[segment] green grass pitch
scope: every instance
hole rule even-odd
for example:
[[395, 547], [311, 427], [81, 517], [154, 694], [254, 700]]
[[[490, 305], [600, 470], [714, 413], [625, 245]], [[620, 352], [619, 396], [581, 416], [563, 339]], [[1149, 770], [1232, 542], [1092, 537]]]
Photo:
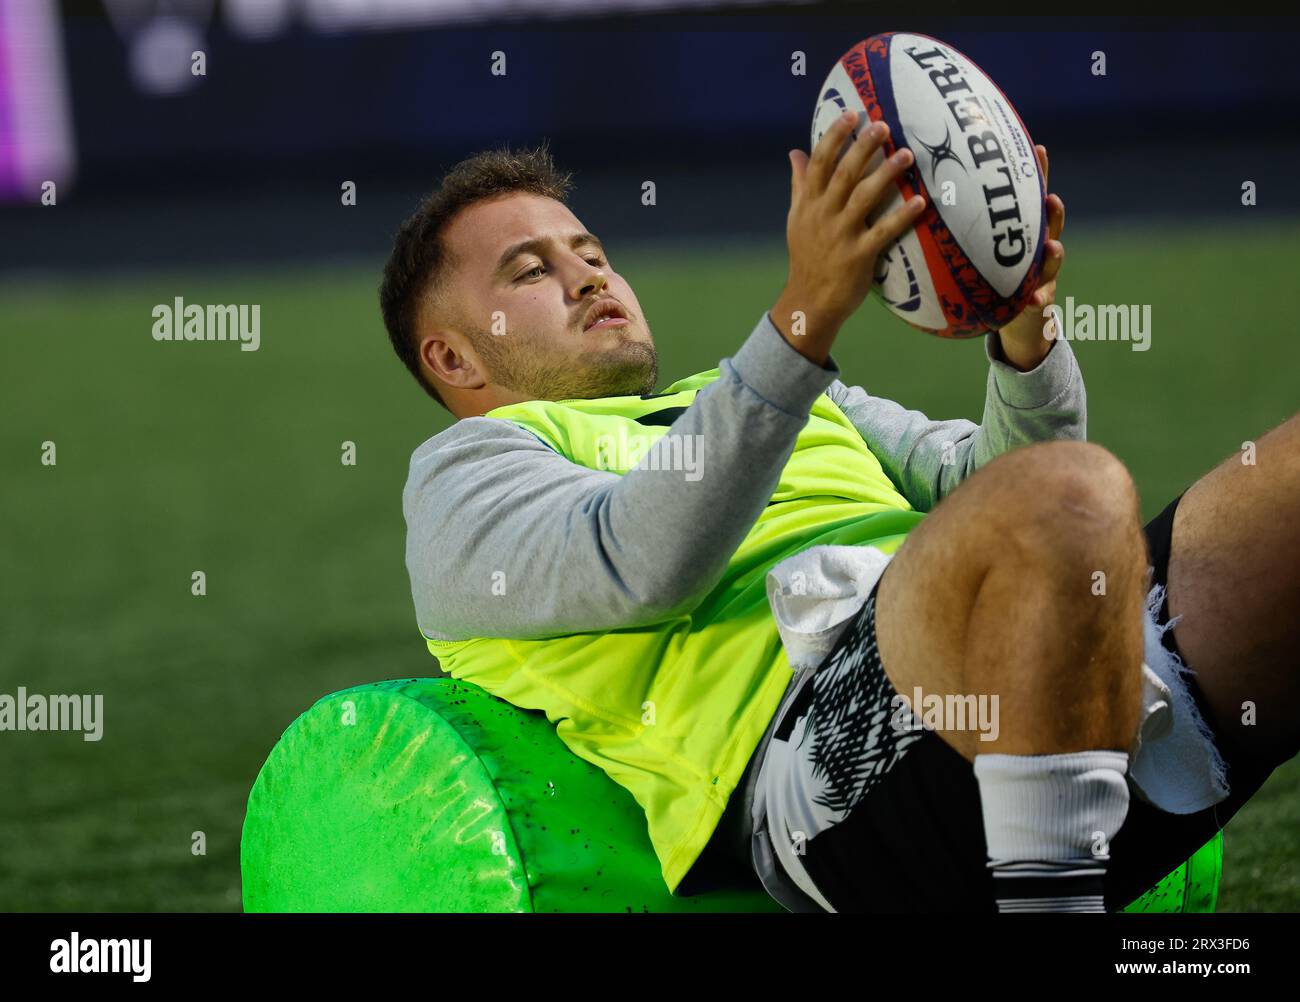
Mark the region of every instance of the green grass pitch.
[[[433, 673], [413, 618], [404, 564], [400, 495], [410, 451], [447, 422], [392, 356], [377, 314], [374, 266], [221, 273], [147, 273], [111, 280], [9, 281], [1, 286], [0, 517], [1, 691], [104, 693], [104, 740], [90, 744], [76, 734], [0, 733], [5, 809], [0, 812], [0, 910], [238, 910], [238, 845], [246, 796], [262, 760], [289, 721], [326, 692], [371, 680]], [[1256, 228], [1073, 229], [1061, 289], [1083, 303], [1152, 304], [1152, 344], [1144, 353], [1122, 343], [1076, 344], [1089, 389], [1091, 439], [1115, 450], [1135, 474], [1148, 518], [1203, 471], [1294, 411], [1298, 349], [1284, 294], [1293, 284], [1300, 224]], [[631, 280], [658, 339], [662, 385], [732, 353], [779, 292], [785, 276], [784, 247], [610, 248], [613, 264]], [[834, 352], [845, 379], [938, 417], [980, 417], [986, 367], [979, 344], [942, 342], [909, 330], [872, 301], [845, 329]], [[1227, 830], [1223, 910], [1300, 911], [1300, 761], [1292, 761]], [[179, 295], [188, 302], [261, 304], [261, 350], [247, 353], [228, 343], [154, 343], [150, 309]], [[193, 571], [207, 574], [207, 595], [191, 595]], [[342, 444], [356, 442], [357, 466], [340, 463]], [[45, 441], [57, 444], [57, 466], [40, 464]], [[206, 855], [190, 851], [195, 831], [206, 837]]]

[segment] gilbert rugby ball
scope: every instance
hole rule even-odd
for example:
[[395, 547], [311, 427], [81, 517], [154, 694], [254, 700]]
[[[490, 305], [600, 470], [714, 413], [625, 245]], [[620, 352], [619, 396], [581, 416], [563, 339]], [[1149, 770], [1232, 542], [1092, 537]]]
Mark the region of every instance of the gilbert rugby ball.
[[888, 32], [859, 42], [836, 63], [822, 86], [813, 118], [812, 147], [846, 109], [859, 114], [859, 123], [844, 150], [868, 121], [882, 120], [890, 127], [890, 138], [873, 159], [870, 170], [899, 147], [909, 147], [915, 156], [913, 167], [899, 177], [896, 188], [867, 219], [869, 223], [918, 192], [926, 198], [926, 208], [916, 225], [877, 258], [874, 289], [893, 312], [913, 326], [946, 338], [969, 338], [1006, 324], [1022, 310], [1035, 289], [1042, 266], [1046, 226], [1045, 191], [1032, 140], [1012, 105], [985, 73], [955, 48], [926, 35]]

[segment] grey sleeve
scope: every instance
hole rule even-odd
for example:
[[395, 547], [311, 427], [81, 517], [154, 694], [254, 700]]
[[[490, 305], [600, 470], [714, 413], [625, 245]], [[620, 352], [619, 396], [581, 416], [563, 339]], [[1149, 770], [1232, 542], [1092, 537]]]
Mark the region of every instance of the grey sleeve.
[[1058, 339], [1043, 361], [1034, 369], [1023, 373], [996, 357], [993, 340], [997, 335], [991, 334], [985, 338], [985, 350], [990, 364], [983, 417], [980, 425], [964, 419], [937, 421], [888, 399], [870, 396], [864, 389], [835, 381], [827, 392], [862, 435], [886, 473], [916, 510], [929, 511], [974, 471], [1004, 452], [1036, 442], [1086, 439], [1086, 396], [1082, 376], [1068, 341]]
[[[418, 621], [426, 637], [449, 640], [483, 636], [526, 638], [636, 626], [666, 618], [697, 600], [718, 582], [729, 560], [770, 499], [814, 401], [840, 372], [832, 359], [823, 368], [793, 350], [765, 314], [734, 357], [721, 360], [719, 379], [705, 387], [634, 469], [623, 475], [576, 465], [512, 422], [484, 417], [466, 418], [418, 447], [412, 458], [402, 505], [408, 528], [406, 559]], [[694, 436], [696, 462], [689, 474], [668, 461], [673, 436]]]

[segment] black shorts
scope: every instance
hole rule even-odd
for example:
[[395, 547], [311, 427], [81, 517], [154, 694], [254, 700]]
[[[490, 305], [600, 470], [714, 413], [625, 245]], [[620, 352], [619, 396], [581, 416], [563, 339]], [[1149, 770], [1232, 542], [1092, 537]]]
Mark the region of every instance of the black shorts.
[[[883, 670], [875, 642], [875, 591], [823, 665], [781, 714], [772, 739], [795, 745], [823, 739], [815, 758], [819, 793], [810, 814], [823, 807], [839, 820], [824, 828], [810, 818], [814, 833], [798, 849], [798, 864], [835, 911], [929, 912], [934, 911], [996, 912], [992, 878], [988, 868], [979, 790], [972, 766], [931, 729], [898, 733], [883, 721], [895, 692]], [[1117, 910], [1132, 902], [1202, 847], [1266, 780], [1269, 772], [1252, 771], [1231, 746], [1216, 741], [1228, 767], [1229, 798], [1212, 807], [1190, 815], [1170, 815], [1133, 796], [1124, 825], [1112, 841], [1106, 877], [1106, 909]], [[1166, 585], [1174, 513], [1179, 497], [1145, 527], [1154, 585]], [[1214, 724], [1194, 680], [1188, 685], [1207, 723]], [[854, 708], [853, 726], [840, 725], [846, 698]], [[1162, 640], [1173, 653], [1179, 653], [1173, 629]], [[1167, 605], [1160, 610], [1158, 623], [1167, 623]], [[807, 911], [823, 907], [808, 897]], [[803, 727], [812, 733], [791, 733]]]

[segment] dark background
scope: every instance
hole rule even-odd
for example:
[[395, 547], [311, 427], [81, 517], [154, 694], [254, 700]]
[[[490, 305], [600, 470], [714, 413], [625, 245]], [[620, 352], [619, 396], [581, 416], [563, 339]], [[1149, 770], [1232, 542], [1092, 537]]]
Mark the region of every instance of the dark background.
[[[0, 223], [13, 238], [0, 242], [0, 267], [8, 269], [93, 267], [380, 255], [395, 224], [446, 165], [482, 147], [549, 140], [558, 159], [577, 174], [576, 209], [600, 214], [609, 238], [751, 237], [778, 234], [788, 185], [787, 149], [806, 148], [814, 95], [828, 68], [853, 42], [879, 31], [904, 28], [943, 37], [988, 69], [1068, 176], [1071, 215], [1081, 219], [1153, 217], [1184, 221], [1236, 212], [1238, 199], [1206, 200], [1205, 180], [1236, 190], [1245, 161], [1275, 211], [1300, 209], [1300, 186], [1292, 182], [1300, 144], [1300, 81], [1292, 23], [1128, 18], [911, 17], [831, 6], [741, 8], [741, 13], [645, 16], [322, 34], [292, 4], [276, 35], [259, 39], [232, 31], [218, 4], [209, 18], [190, 21], [207, 55], [207, 75], [178, 94], [143, 94], [131, 79], [130, 42], [145, 24], [95, 16], [96, 5], [75, 4], [63, 22], [77, 150], [76, 213], [61, 214], [55, 227], [35, 210], [0, 210]], [[322, 199], [336, 199], [343, 178], [360, 188], [357, 211], [327, 216], [315, 211]], [[622, 193], [645, 177], [655, 177], [661, 194], [657, 212], [648, 215]], [[489, 74], [489, 53], [507, 53], [507, 76]], [[791, 52], [806, 53], [806, 76], [791, 75]], [[1106, 53], [1106, 76], [1090, 72], [1095, 51]], [[151, 225], [160, 214], [175, 222], [167, 234]], [[201, 243], [178, 238], [185, 231], [203, 232]]]

